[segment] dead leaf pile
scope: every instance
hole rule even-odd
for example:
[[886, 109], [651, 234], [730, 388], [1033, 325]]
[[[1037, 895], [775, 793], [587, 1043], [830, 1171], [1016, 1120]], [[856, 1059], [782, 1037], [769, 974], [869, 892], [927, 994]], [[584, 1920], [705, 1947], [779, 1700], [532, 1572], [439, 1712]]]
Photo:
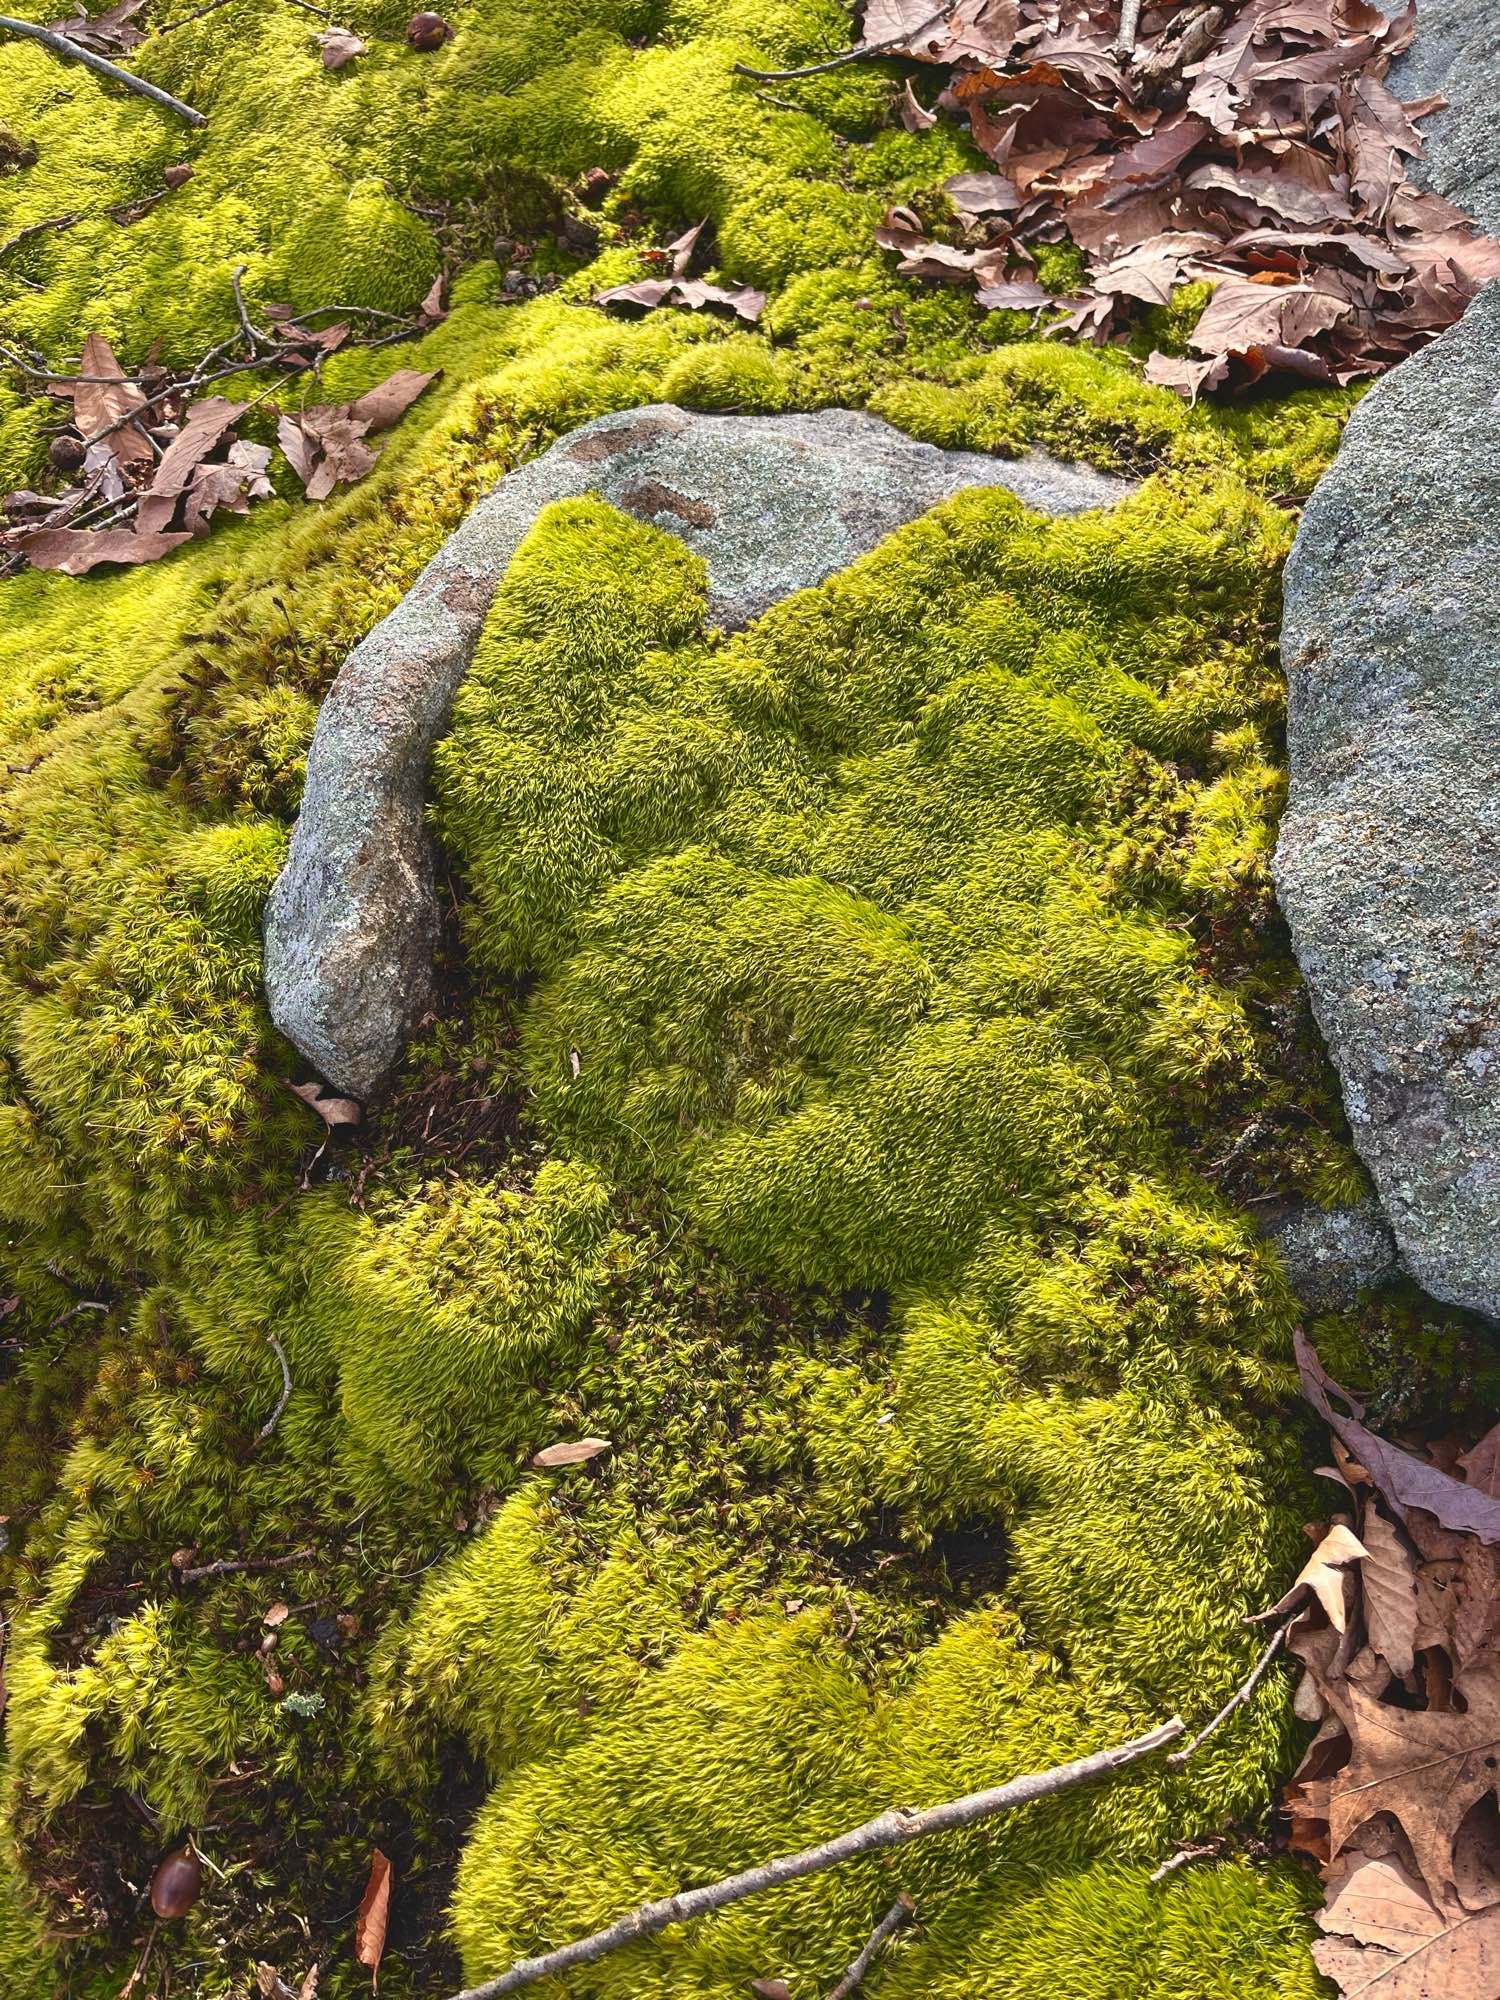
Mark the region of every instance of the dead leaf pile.
[[1332, 1429], [1338, 1478], [1349, 1492], [1349, 1511], [1331, 1522], [1292, 1590], [1267, 1617], [1292, 1615], [1286, 1645], [1303, 1669], [1296, 1713], [1319, 1728], [1286, 1794], [1294, 1848], [1318, 1860], [1326, 1887], [1315, 1960], [1346, 1996], [1378, 1994], [1385, 2000], [1492, 2000], [1500, 1987], [1500, 1426], [1468, 1452], [1439, 1444], [1422, 1457], [1389, 1443], [1363, 1425], [1363, 1407], [1326, 1375], [1310, 1345], [1297, 1336], [1305, 1395]]
[[[194, 396], [205, 380], [251, 366], [305, 373], [351, 337], [348, 320], [313, 329], [299, 323], [286, 308], [268, 307], [269, 333], [246, 324], [250, 360], [172, 378], [150, 358], [135, 374], [126, 373], [106, 338], [94, 332], [85, 339], [75, 375], [36, 373], [71, 418], [50, 447], [51, 462], [71, 479], [59, 493], [19, 490], [0, 497], [0, 570], [23, 565], [80, 576], [102, 563], [145, 564], [208, 532], [216, 515], [246, 513], [253, 501], [271, 496], [271, 446], [242, 437], [236, 427], [252, 405], [216, 394]], [[310, 498], [319, 499], [368, 472], [378, 456], [364, 439], [394, 424], [435, 376], [404, 368], [350, 403], [316, 405], [279, 418], [278, 439]], [[407, 331], [418, 331], [443, 319], [438, 280]]]
[[[1152, 354], [1147, 377], [1191, 397], [1218, 385], [1244, 386], [1272, 373], [1319, 383], [1345, 383], [1389, 367], [1453, 323], [1482, 284], [1500, 272], [1500, 247], [1445, 198], [1416, 190], [1406, 176], [1424, 150], [1418, 123], [1444, 100], [1402, 104], [1385, 83], [1391, 60], [1414, 40], [1416, 0], [1394, 21], [1368, 0], [1224, 0], [1146, 5], [1134, 53], [1118, 53], [1119, 0], [954, 0], [935, 12], [931, 0], [866, 0], [863, 44], [948, 70], [943, 90], [929, 110], [908, 83], [901, 102], [904, 123], [919, 130], [941, 111], [965, 122], [995, 171], [956, 175], [945, 187], [961, 222], [960, 241], [938, 242], [910, 208], [889, 210], [876, 241], [899, 254], [904, 275], [974, 285], [981, 305], [1066, 308], [1049, 332], [1074, 332], [1099, 343], [1124, 336], [1141, 307], [1167, 303], [1175, 286], [1208, 279], [1216, 289], [1191, 339], [1192, 357]], [[1088, 280], [1076, 296], [1054, 301], [1035, 282], [1031, 247], [1069, 237], [1087, 254]]]

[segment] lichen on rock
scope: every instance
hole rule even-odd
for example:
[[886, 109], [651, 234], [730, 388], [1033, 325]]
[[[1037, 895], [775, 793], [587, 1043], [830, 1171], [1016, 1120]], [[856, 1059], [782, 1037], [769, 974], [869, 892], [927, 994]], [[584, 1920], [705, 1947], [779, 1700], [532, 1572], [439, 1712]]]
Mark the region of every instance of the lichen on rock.
[[[928, 1800], [1093, 1747], [1178, 1707], [1206, 1718], [1255, 1653], [1238, 1620], [1282, 1588], [1310, 1499], [1286, 1362], [1296, 1301], [1252, 1217], [1268, 1191], [1338, 1208], [1366, 1193], [1274, 914], [1266, 871], [1283, 784], [1273, 632], [1286, 513], [1329, 456], [1350, 397], [1317, 391], [1220, 415], [1146, 388], [1131, 357], [1035, 342], [1025, 321], [897, 281], [869, 238], [878, 211], [973, 163], [959, 132], [892, 129], [893, 77], [872, 66], [757, 95], [733, 64], [814, 61], [848, 26], [824, 0], [608, 0], [459, 7], [444, 50], [410, 57], [388, 10], [355, 6], [371, 55], [329, 75], [301, 17], [249, 0], [143, 44], [138, 66], [210, 111], [188, 186], [126, 228], [97, 211], [0, 263], [5, 323], [55, 356], [95, 325], [135, 360], [158, 332], [185, 358], [232, 329], [231, 270], [260, 298], [414, 307], [445, 252], [460, 263], [447, 321], [404, 350], [334, 355], [319, 395], [357, 394], [395, 363], [445, 371], [361, 485], [317, 510], [284, 496], [145, 572], [0, 585], [0, 1201], [6, 1617], [0, 1980], [8, 1994], [117, 1995], [145, 1942], [135, 1890], [188, 1831], [221, 1868], [166, 1949], [212, 2000], [241, 1993], [257, 1959], [354, 1991], [347, 1921], [377, 1843], [398, 1868], [382, 1992], [431, 1998], [674, 1882], [741, 1865], [899, 1799]], [[433, 1018], [367, 1130], [325, 1150], [261, 991], [261, 918], [296, 816], [315, 714], [338, 669], [497, 478], [591, 418], [661, 400], [708, 410], [867, 407], [931, 443], [1009, 455], [1034, 447], [1147, 482], [1118, 521], [1045, 522], [1000, 493], [961, 497], [727, 640], [705, 629], [703, 573], [681, 541], [578, 499], [537, 526], [497, 601], [435, 774], [450, 876]], [[910, 1858], [922, 1922], [878, 1974], [889, 1994], [1139, 1993], [1146, 2000], [1312, 1994], [1296, 1865], [1247, 1858], [1294, 1729], [1276, 1685], [1179, 1779], [1162, 1770]], [[728, 1998], [777, 1971], [829, 1985], [889, 1899], [883, 1870], [810, 1881], [598, 1969], [591, 1992]], [[145, 192], [183, 143], [152, 111], [0, 43], [0, 117], [38, 139], [38, 167], [0, 181], [7, 235], [89, 198]], [[662, 314], [624, 324], [587, 303], [706, 212], [723, 278], [770, 288], [764, 332]], [[1473, 1365], [1466, 1333], [1386, 1302], [1320, 1328], [1319, 1339], [1430, 1383]], [[613, 173], [604, 247], [586, 267], [551, 240], [576, 175]], [[10, 380], [0, 393], [0, 478], [37, 474], [47, 406]], [[1246, 1855], [1149, 1885], [1171, 1842], [1244, 1828]], [[551, 293], [505, 303], [495, 238], [535, 240]], [[585, 1468], [534, 1470], [541, 1446], [587, 1435], [611, 1441]]]

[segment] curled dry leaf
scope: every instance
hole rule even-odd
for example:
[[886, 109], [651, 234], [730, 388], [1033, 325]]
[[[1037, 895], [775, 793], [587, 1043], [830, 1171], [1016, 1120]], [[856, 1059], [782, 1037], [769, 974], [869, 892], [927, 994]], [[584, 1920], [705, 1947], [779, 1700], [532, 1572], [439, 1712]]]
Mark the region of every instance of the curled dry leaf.
[[701, 280], [675, 278], [658, 280], [644, 280], [611, 288], [595, 295], [595, 304], [618, 309], [649, 311], [666, 304], [680, 305], [696, 311], [706, 308], [728, 310], [747, 323], [758, 321], [766, 303], [766, 294], [751, 287], [724, 288]]
[[588, 1437], [583, 1439], [551, 1445], [536, 1452], [530, 1460], [531, 1466], [537, 1469], [550, 1469], [588, 1462], [611, 1448], [611, 1440], [603, 1438]]
[[1415, 1662], [1418, 1615], [1417, 1587], [1414, 1561], [1398, 1529], [1386, 1520], [1373, 1503], [1367, 1501], [1360, 1525], [1363, 1544], [1362, 1577], [1366, 1626], [1370, 1644], [1383, 1656], [1393, 1673], [1403, 1677], [1411, 1672]]
[[126, 377], [108, 341], [102, 335], [89, 334], [84, 341], [77, 381], [62, 386], [72, 397], [75, 425], [87, 440], [98, 437], [121, 465], [151, 461], [153, 455], [149, 441], [136, 425], [123, 421], [145, 407], [146, 399], [139, 387]]
[[283, 413], [278, 421], [277, 439], [311, 500], [326, 499], [338, 485], [356, 482], [373, 467], [379, 454], [364, 442], [367, 433], [391, 427], [436, 377], [436, 371], [400, 370], [350, 403], [313, 405], [295, 413]]
[[372, 1852], [369, 1876], [361, 1898], [355, 1923], [354, 1946], [357, 1961], [372, 1971], [372, 1986], [378, 1986], [378, 1970], [385, 1946], [393, 1879], [392, 1863], [377, 1847]]
[[367, 44], [351, 30], [338, 26], [331, 26], [316, 35], [315, 39], [321, 51], [322, 64], [326, 70], [337, 71], [353, 60], [367, 53]]
[[320, 1083], [314, 1082], [295, 1084], [288, 1082], [287, 1088], [311, 1108], [331, 1131], [349, 1129], [362, 1123], [363, 1111], [357, 1101], [336, 1094]]
[[1267, 1619], [1283, 1616], [1295, 1609], [1309, 1593], [1322, 1607], [1332, 1629], [1341, 1636], [1346, 1631], [1346, 1568], [1366, 1557], [1367, 1551], [1348, 1526], [1336, 1523], [1325, 1534], [1288, 1592], [1263, 1616]]

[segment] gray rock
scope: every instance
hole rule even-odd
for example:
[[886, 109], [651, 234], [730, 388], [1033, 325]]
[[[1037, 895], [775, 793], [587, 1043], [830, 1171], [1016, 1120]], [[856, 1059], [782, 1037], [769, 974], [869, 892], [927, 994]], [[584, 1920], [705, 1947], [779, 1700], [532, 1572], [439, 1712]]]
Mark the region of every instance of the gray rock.
[[1340, 1075], [1355, 1142], [1372, 1174], [1407, 1268], [1433, 1296], [1500, 1318], [1500, 285], [1489, 286], [1455, 328], [1376, 385], [1355, 413], [1335, 463], [1310, 500], [1287, 571], [1282, 642], [1290, 689], [1290, 798], [1277, 853], [1277, 882], [1316, 1014]]
[[[1449, 105], [1421, 122], [1428, 149], [1427, 160], [1411, 165], [1412, 180], [1448, 197], [1492, 232], [1500, 231], [1500, 94], [1500, 13], [1495, 0], [1420, 0], [1417, 35], [1412, 48], [1392, 65], [1388, 85], [1404, 103], [1440, 93]], [[1401, 0], [1385, 0], [1386, 13], [1401, 12]]]
[[798, 417], [710, 416], [660, 404], [596, 420], [502, 480], [445, 544], [394, 611], [354, 649], [323, 704], [309, 756], [303, 803], [288, 861], [269, 898], [265, 927], [265, 979], [276, 1024], [326, 1079], [351, 1095], [369, 1098], [387, 1081], [413, 1029], [435, 1004], [433, 959], [438, 930], [433, 854], [423, 818], [428, 760], [508, 562], [540, 510], [555, 500], [591, 491], [681, 537], [707, 564], [711, 615], [724, 627], [740, 626], [792, 592], [821, 582], [938, 502], [971, 485], [1005, 486], [1038, 511], [1064, 513], [1112, 503], [1131, 490], [1129, 483], [1037, 455], [1011, 462], [919, 444], [869, 414], [835, 410]]
[[1265, 1231], [1278, 1250], [1294, 1291], [1304, 1306], [1313, 1311], [1331, 1311], [1351, 1308], [1363, 1293], [1387, 1281], [1396, 1271], [1396, 1247], [1391, 1229], [1375, 1200], [1367, 1200], [1351, 1208], [1325, 1212], [1309, 1205], [1299, 1205], [1270, 1223]]

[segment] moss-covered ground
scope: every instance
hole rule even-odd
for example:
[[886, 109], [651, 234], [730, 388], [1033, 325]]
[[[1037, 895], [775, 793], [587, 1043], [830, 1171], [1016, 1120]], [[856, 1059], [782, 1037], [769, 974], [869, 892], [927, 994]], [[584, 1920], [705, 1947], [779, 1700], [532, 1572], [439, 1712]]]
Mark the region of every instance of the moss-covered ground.
[[[354, 0], [367, 57], [327, 74], [300, 10], [240, 0], [204, 15], [164, 0], [136, 66], [211, 114], [196, 136], [31, 45], [0, 41], [0, 119], [38, 158], [0, 176], [1, 237], [67, 211], [84, 219], [0, 251], [0, 323], [57, 358], [101, 330], [127, 359], [191, 360], [230, 328], [236, 264], [252, 299], [409, 311], [448, 261], [452, 314], [411, 347], [336, 355], [315, 395], [356, 392], [401, 362], [444, 371], [362, 485], [318, 509], [284, 496], [152, 569], [82, 582], [27, 574], [0, 585], [0, 1509], [6, 1541], [0, 1989], [20, 2000], [117, 1995], [148, 1936], [141, 1891], [159, 1854], [190, 1833], [212, 1863], [199, 1907], [158, 1941], [138, 1993], [243, 1996], [258, 1958], [337, 1997], [365, 1989], [348, 1937], [372, 1844], [398, 1868], [383, 1994], [432, 1997], [656, 1894], [814, 1839], [892, 1802], [928, 1802], [1220, 1704], [1255, 1656], [1240, 1619], [1284, 1588], [1316, 1499], [1287, 1363], [1297, 1303], [1255, 1220], [1270, 1201], [1340, 1202], [1363, 1187], [1270, 898], [1267, 867], [1282, 784], [1274, 621], [1293, 508], [1335, 445], [1344, 399], [1314, 392], [1215, 414], [1143, 386], [1132, 358], [1043, 344], [1022, 319], [896, 281], [870, 234], [887, 200], [924, 203], [971, 156], [953, 128], [905, 134], [878, 66], [757, 89], [733, 63], [812, 60], [849, 36], [830, 0], [474, 0], [442, 52], [413, 55], [390, 0]], [[452, 876], [443, 1015], [359, 1136], [324, 1148], [259, 993], [261, 905], [284, 853], [317, 704], [340, 663], [495, 475], [590, 415], [658, 398], [729, 410], [868, 404], [925, 438], [1009, 453], [1034, 443], [1145, 478], [1118, 514], [1046, 523], [998, 493], [964, 495], [732, 640], [704, 628], [702, 573], [680, 544], [585, 500], [545, 515], [512, 569], [435, 766], [435, 821]], [[1295, 1752], [1287, 1689], [1275, 1682], [1193, 1762], [782, 1890], [576, 1975], [574, 1996], [732, 1996], [777, 1975], [803, 2000], [829, 1985], [900, 1886], [922, 1918], [867, 1982], [873, 2000], [1309, 2000], [1308, 1881], [1274, 1847], [1273, 1788]], [[1318, 1329], [1331, 1355], [1409, 1418], [1454, 1385], [1492, 1397], [1467, 1331], [1395, 1293]], [[720, 275], [770, 290], [762, 330], [667, 314], [623, 324], [587, 302], [705, 214]], [[0, 388], [0, 487], [38, 479], [53, 407], [14, 377]], [[609, 170], [598, 254], [555, 247], [581, 174]], [[533, 243], [546, 294], [508, 304], [494, 240]], [[183, 158], [194, 179], [128, 227], [107, 216]], [[1179, 1839], [1225, 1833], [1222, 1862], [1148, 1881]], [[571, 1470], [529, 1470], [539, 1446], [591, 1434], [612, 1448]]]

